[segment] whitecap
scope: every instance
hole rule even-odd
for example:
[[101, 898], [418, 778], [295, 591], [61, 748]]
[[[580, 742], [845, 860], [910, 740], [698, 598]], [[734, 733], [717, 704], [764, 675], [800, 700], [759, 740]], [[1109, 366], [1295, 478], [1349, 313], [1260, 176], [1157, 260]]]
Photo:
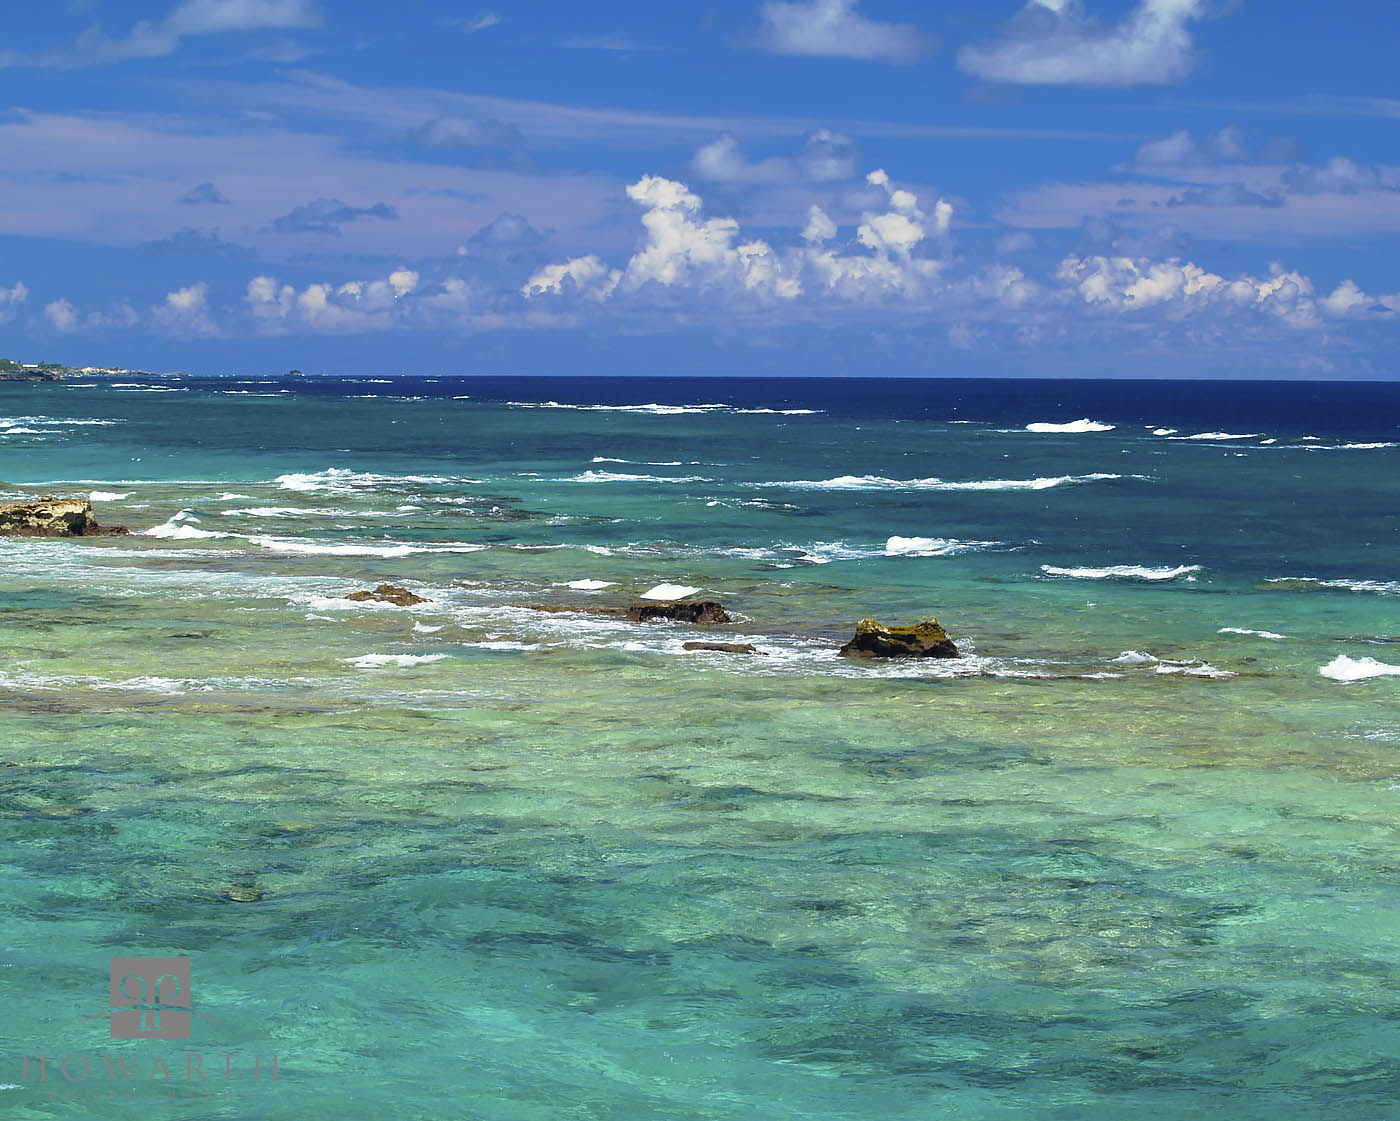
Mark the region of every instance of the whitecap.
[[1061, 423], [1047, 422], [1034, 422], [1026, 425], [1026, 431], [1040, 433], [1086, 433], [1110, 431], [1114, 429], [1114, 425], [1085, 418], [1073, 421]]
[[189, 523], [199, 521], [187, 511], [181, 511], [173, 516], [164, 523], [143, 531], [139, 531], [139, 535], [160, 538], [182, 540], [227, 538], [235, 535], [199, 529]]
[[1286, 636], [1275, 632], [1235, 627], [1221, 627], [1217, 633], [1224, 634], [1233, 634], [1255, 636], [1273, 640], [1284, 640]]
[[1164, 661], [1156, 666], [1154, 673], [1165, 675], [1178, 675], [1218, 679], [1223, 679], [1237, 676], [1234, 672], [1221, 669], [1205, 662], [1178, 662]]
[[331, 491], [347, 492], [360, 489], [408, 483], [417, 484], [442, 484], [454, 482], [478, 482], [473, 479], [454, 479], [433, 475], [387, 475], [359, 472], [342, 468], [329, 468], [320, 472], [306, 473], [289, 473], [277, 476], [273, 481], [282, 489], [302, 492]]
[[438, 552], [445, 553], [465, 553], [481, 551], [490, 547], [482, 544], [464, 543], [417, 545], [403, 543], [377, 544], [361, 543], [327, 544], [301, 539], [280, 538], [261, 535], [253, 535], [246, 538], [251, 544], [270, 550], [296, 554], [352, 556], [373, 556], [389, 558], [398, 558], [420, 553]]
[[448, 658], [447, 654], [432, 654], [422, 655], [370, 653], [363, 656], [341, 659], [347, 663], [363, 669], [391, 666], [405, 667], [439, 661]]
[[1255, 433], [1238, 434], [1219, 431], [1210, 431], [1183, 437], [1174, 437], [1180, 440], [1235, 440], [1257, 438], [1261, 434]]
[[995, 491], [1040, 490], [1097, 481], [1122, 479], [1122, 475], [1109, 473], [1094, 473], [1086, 475], [1045, 477], [1019, 480], [998, 479], [963, 481], [946, 481], [937, 477], [903, 480], [871, 475], [855, 476], [840, 476], [824, 480], [801, 480], [755, 484], [750, 485], [774, 488], [841, 490], [865, 490], [898, 489], [942, 491]]
[[641, 594], [640, 598], [646, 600], [679, 600], [690, 596], [701, 590], [696, 587], [662, 583]]
[[1275, 584], [1308, 584], [1319, 588], [1338, 589], [1361, 593], [1388, 595], [1400, 595], [1400, 581], [1389, 581], [1338, 579], [1325, 580], [1311, 577], [1283, 577], [1267, 579], [1266, 583]]
[[999, 542], [974, 542], [940, 538], [891, 536], [886, 542], [884, 556], [942, 556], [994, 546]]
[[616, 582], [591, 579], [580, 579], [567, 582], [563, 585], [573, 590], [584, 591], [597, 591], [616, 586]]
[[666, 477], [643, 474], [633, 474], [588, 470], [579, 475], [553, 480], [559, 482], [593, 483], [612, 482], [646, 482], [670, 484], [696, 483], [714, 481], [708, 478], [696, 476]]
[[1173, 567], [1150, 567], [1139, 565], [1120, 565], [1095, 568], [1088, 567], [1076, 568], [1065, 568], [1041, 564], [1041, 571], [1050, 576], [1084, 579], [1098, 579], [1121, 578], [1151, 581], [1164, 581], [1184, 577], [1193, 578], [1192, 574], [1203, 571], [1200, 565], [1181, 565]]
[[412, 629], [414, 633], [427, 634], [436, 633], [444, 629], [444, 625], [429, 625], [415, 621]]
[[1123, 652], [1111, 661], [1114, 663], [1128, 665], [1157, 664], [1160, 660], [1149, 653], [1135, 650], [1129, 650]]
[[125, 500], [131, 497], [130, 493], [121, 493], [97, 490], [90, 492], [89, 499], [93, 502], [112, 502]]
[[1394, 442], [1358, 442], [1354, 443], [1345, 443], [1339, 446], [1343, 449], [1354, 450], [1371, 450], [1389, 448], [1394, 448], [1400, 445]]
[[1400, 666], [1384, 663], [1370, 657], [1353, 659], [1345, 655], [1338, 655], [1334, 660], [1318, 670], [1321, 675], [1330, 679], [1341, 682], [1353, 682], [1383, 676], [1400, 676]]
[[1153, 434], [1157, 436], [1166, 436], [1175, 435], [1179, 430], [1175, 428], [1161, 427], [1153, 429]]

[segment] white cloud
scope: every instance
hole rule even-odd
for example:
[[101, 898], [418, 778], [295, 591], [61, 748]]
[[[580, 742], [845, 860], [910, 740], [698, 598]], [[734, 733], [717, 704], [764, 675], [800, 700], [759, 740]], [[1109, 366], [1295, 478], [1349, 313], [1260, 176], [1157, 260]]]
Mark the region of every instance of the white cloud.
[[43, 310], [43, 314], [57, 330], [66, 333], [71, 332], [77, 329], [79, 319], [76, 309], [67, 299], [60, 299], [48, 303]]
[[1134, 313], [1156, 308], [1174, 319], [1209, 313], [1228, 315], [1252, 311], [1276, 318], [1295, 328], [1319, 327], [1325, 317], [1341, 318], [1362, 310], [1393, 315], [1398, 302], [1396, 296], [1368, 296], [1350, 280], [1343, 281], [1329, 296], [1318, 299], [1312, 279], [1274, 262], [1267, 276], [1244, 275], [1231, 279], [1174, 258], [1156, 261], [1146, 258], [1070, 255], [1061, 262], [1056, 277], [1086, 305], [1116, 312]]
[[29, 292], [26, 286], [21, 282], [17, 282], [9, 288], [0, 287], [0, 321], [8, 320], [28, 298]]
[[162, 21], [138, 21], [126, 35], [116, 39], [110, 38], [95, 24], [78, 38], [77, 49], [91, 60], [110, 61], [159, 57], [175, 52], [185, 37], [262, 30], [285, 30], [318, 26], [322, 21], [320, 6], [315, 0], [184, 0], [173, 8]]
[[328, 331], [381, 329], [390, 325], [395, 304], [408, 298], [420, 289], [421, 275], [412, 269], [401, 268], [390, 272], [386, 278], [367, 281], [352, 280], [338, 285], [326, 282], [311, 283], [300, 291], [267, 275], [256, 276], [247, 285], [243, 300], [255, 318], [271, 331], [283, 331], [297, 325]]
[[524, 296], [562, 295], [572, 290], [600, 301], [625, 294], [697, 292], [748, 308], [759, 302], [792, 303], [805, 296], [867, 301], [895, 294], [912, 295], [929, 287], [943, 269], [942, 260], [917, 254], [928, 244], [940, 242], [949, 232], [953, 210], [945, 200], [936, 200], [932, 219], [921, 210], [915, 193], [894, 187], [883, 169], [867, 175], [867, 182], [885, 202], [884, 209], [864, 211], [856, 231], [857, 252], [829, 244], [838, 232], [835, 222], [818, 206], [809, 207], [802, 236], [806, 246], [777, 249], [762, 239], [743, 240], [739, 225], [732, 217], [704, 218], [701, 198], [682, 183], [649, 174], [627, 188], [628, 197], [645, 208], [641, 218], [647, 239], [622, 269], [609, 269], [599, 257], [592, 255], [540, 268], [521, 289]]
[[199, 282], [167, 293], [164, 303], [154, 309], [155, 318], [165, 326], [179, 333], [210, 335], [217, 333], [217, 328], [210, 317], [207, 299], [208, 287], [205, 282]]
[[1350, 279], [1346, 279], [1329, 295], [1321, 300], [1321, 306], [1330, 315], [1342, 317], [1358, 309], [1364, 308], [1373, 303], [1360, 288]]
[[854, 150], [849, 139], [829, 129], [819, 129], [809, 134], [801, 151], [792, 156], [774, 156], [751, 162], [744, 154], [737, 139], [729, 132], [699, 148], [690, 162], [697, 176], [712, 182], [731, 184], [769, 184], [805, 181], [821, 183], [849, 179], [855, 175]]
[[760, 7], [762, 20], [757, 39], [758, 45], [774, 53], [800, 56], [845, 58], [900, 63], [910, 63], [928, 46], [926, 37], [908, 23], [884, 23], [868, 19], [856, 11], [856, 0], [770, 0]]
[[1204, 15], [1204, 0], [1143, 0], [1116, 25], [1105, 27], [1086, 15], [1082, 0], [1029, 0], [1013, 23], [1006, 38], [990, 44], [964, 47], [958, 54], [958, 66], [982, 79], [1009, 83], [1126, 86], [1170, 83], [1183, 79], [1194, 66], [1193, 44], [1186, 25]]

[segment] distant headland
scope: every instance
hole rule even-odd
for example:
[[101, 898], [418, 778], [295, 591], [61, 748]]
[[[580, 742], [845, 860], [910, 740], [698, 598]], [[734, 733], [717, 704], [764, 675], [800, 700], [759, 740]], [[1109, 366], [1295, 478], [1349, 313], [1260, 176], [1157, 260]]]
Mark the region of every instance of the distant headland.
[[75, 367], [49, 362], [28, 363], [7, 359], [0, 359], [0, 381], [19, 381], [40, 382], [61, 381], [69, 377], [100, 377], [123, 376], [152, 377], [184, 377], [183, 373], [157, 373], [135, 369], [88, 366]]

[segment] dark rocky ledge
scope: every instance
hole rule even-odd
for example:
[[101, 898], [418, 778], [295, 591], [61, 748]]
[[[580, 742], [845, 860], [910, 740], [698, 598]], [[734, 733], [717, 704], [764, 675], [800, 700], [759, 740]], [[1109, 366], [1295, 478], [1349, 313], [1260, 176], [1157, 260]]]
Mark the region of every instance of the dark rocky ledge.
[[380, 584], [373, 591], [363, 590], [351, 593], [345, 597], [353, 601], [367, 601], [384, 602], [405, 607], [427, 602], [425, 598], [419, 596], [405, 588], [389, 584]]
[[765, 651], [760, 650], [752, 644], [746, 643], [733, 643], [694, 641], [688, 641], [683, 644], [683, 650], [695, 652], [702, 651], [767, 656]]

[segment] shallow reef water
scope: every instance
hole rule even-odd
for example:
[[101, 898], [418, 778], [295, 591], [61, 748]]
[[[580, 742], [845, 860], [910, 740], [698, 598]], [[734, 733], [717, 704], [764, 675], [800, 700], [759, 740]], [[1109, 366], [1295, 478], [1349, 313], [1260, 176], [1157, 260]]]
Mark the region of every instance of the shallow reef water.
[[[0, 499], [81, 494], [130, 537], [0, 541], [0, 1104], [6, 1117], [531, 1119], [1200, 1119], [1393, 1117], [1400, 1074], [1400, 386], [1198, 383], [409, 378], [389, 379], [182, 380], [179, 395], [95, 384], [0, 384]], [[189, 957], [195, 1015], [188, 1039], [114, 1041], [108, 1031], [110, 957]], [[851, 661], [834, 656], [861, 617], [908, 623], [936, 615], [961, 648], [956, 661]], [[724, 603], [729, 625], [643, 624], [572, 608], [621, 606], [664, 584]], [[424, 598], [409, 608], [345, 597], [387, 581]], [[752, 643], [762, 655], [685, 651], [695, 640]]]

